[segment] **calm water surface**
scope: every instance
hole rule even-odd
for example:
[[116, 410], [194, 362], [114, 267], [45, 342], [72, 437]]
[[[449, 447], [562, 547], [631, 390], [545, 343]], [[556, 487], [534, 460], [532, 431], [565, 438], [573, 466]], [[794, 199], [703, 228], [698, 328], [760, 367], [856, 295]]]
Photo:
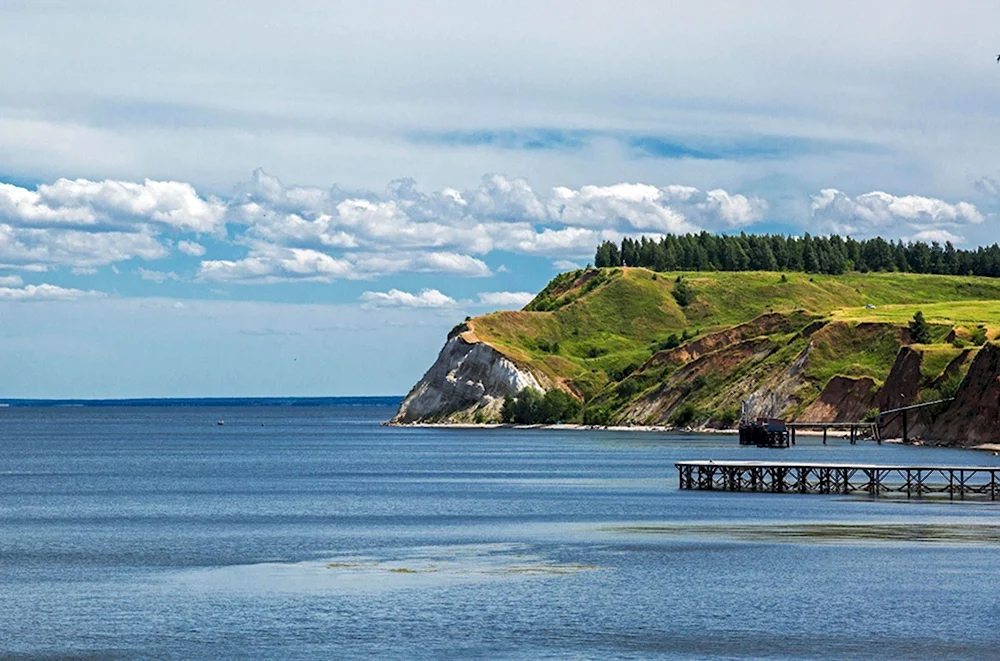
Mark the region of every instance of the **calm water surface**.
[[393, 409], [373, 406], [261, 407], [0, 408], [0, 658], [161, 659], [384, 659], [907, 658], [996, 658], [1000, 652], [1000, 509], [992, 503], [905, 502], [859, 498], [679, 492], [673, 462], [685, 459], [790, 459], [907, 463], [998, 464], [997, 458], [979, 453], [809, 440], [783, 451], [739, 447], [733, 437], [572, 431], [395, 429], [378, 426]]

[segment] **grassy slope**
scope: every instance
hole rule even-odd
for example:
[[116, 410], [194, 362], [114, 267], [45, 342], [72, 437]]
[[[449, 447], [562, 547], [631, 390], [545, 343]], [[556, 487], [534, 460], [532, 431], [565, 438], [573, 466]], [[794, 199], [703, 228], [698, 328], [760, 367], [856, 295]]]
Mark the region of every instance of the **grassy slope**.
[[[937, 324], [934, 341], [940, 343], [954, 325], [961, 333], [983, 323], [995, 333], [1000, 327], [1000, 279], [906, 274], [847, 274], [840, 276], [785, 274], [765, 272], [721, 273], [656, 273], [638, 268], [579, 271], [558, 276], [526, 309], [535, 311], [500, 312], [476, 318], [473, 323], [477, 335], [523, 364], [538, 369], [559, 382], [567, 383], [583, 396], [619, 406], [637, 388], [645, 388], [668, 373], [670, 367], [645, 375], [636, 385], [618, 390], [618, 383], [650, 357], [670, 334], [685, 332], [698, 337], [752, 320], [763, 313], [803, 310], [820, 317], [844, 322], [840, 333], [817, 334], [809, 376], [821, 385], [833, 375], [870, 376], [880, 383], [885, 378], [899, 345], [890, 329], [872, 333], [854, 329], [861, 321], [904, 326], [916, 310], [922, 310], [930, 323]], [[947, 345], [939, 344], [926, 347], [933, 356], [924, 370], [942, 369], [958, 352]], [[697, 295], [694, 302], [682, 309], [671, 296], [676, 276], [681, 275]], [[806, 343], [786, 335], [771, 338], [786, 347], [768, 360], [774, 363], [786, 360]]]

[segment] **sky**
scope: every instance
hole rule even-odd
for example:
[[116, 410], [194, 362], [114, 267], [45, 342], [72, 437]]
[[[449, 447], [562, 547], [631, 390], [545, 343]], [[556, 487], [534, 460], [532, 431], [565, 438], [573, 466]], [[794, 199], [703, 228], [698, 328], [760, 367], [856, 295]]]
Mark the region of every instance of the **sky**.
[[404, 394], [430, 365], [451, 327], [468, 316], [521, 307], [555, 274], [587, 264], [600, 240], [686, 231], [816, 233], [951, 242], [966, 248], [996, 242], [1000, 207], [1000, 37], [1000, 5], [983, 2], [627, 1], [335, 2], [48, 0], [0, 0], [0, 366], [0, 397], [59, 398]]

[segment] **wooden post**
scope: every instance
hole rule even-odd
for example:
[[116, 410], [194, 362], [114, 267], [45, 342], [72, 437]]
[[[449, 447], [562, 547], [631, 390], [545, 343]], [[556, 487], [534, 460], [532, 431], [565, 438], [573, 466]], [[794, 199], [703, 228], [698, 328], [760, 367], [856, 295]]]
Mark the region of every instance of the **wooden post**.
[[828, 431], [826, 427], [824, 427], [823, 430], [823, 444], [826, 445], [827, 443], [827, 431]]
[[908, 437], [907, 412], [904, 410], [902, 413], [902, 441], [904, 444], [908, 442]]
[[855, 446], [856, 442], [856, 430], [854, 426], [851, 426], [850, 431], [850, 444]]

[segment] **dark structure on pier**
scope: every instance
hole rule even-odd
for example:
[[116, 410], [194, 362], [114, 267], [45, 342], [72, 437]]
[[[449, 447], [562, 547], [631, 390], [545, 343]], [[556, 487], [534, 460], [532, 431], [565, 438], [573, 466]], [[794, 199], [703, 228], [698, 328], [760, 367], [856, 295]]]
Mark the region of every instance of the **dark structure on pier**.
[[1000, 493], [1000, 466], [911, 466], [889, 465], [727, 461], [718, 462], [709, 460], [676, 463], [681, 489], [718, 491], [817, 494], [865, 494], [871, 496], [896, 495], [909, 497], [947, 496], [951, 499], [973, 497], [996, 499]]
[[739, 427], [739, 441], [741, 445], [753, 445], [760, 447], [787, 448], [793, 440], [789, 435], [786, 423], [782, 420], [776, 419], [760, 418], [754, 421], [742, 420]]

